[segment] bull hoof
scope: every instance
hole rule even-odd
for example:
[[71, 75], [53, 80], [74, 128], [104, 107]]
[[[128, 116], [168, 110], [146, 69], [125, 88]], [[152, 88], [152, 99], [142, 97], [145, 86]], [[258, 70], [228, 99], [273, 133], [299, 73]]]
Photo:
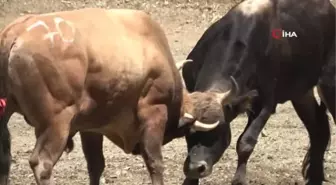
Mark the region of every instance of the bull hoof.
[[8, 185], [9, 183], [9, 181], [8, 176], [1, 176], [0, 179], [0, 185]]
[[234, 179], [231, 184], [234, 185], [247, 185], [249, 184], [245, 181], [247, 180], [238, 179]]
[[182, 185], [199, 185], [199, 179], [190, 179], [186, 178], [183, 183]]
[[304, 184], [307, 185], [321, 185], [324, 183], [322, 181], [310, 182], [312, 181], [308, 181]]

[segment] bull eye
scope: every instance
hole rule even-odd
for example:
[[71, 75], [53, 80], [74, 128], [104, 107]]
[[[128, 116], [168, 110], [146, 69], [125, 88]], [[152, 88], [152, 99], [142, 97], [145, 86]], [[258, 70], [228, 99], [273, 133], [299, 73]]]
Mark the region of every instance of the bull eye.
[[202, 122], [207, 121], [207, 117], [206, 116], [202, 116], [201, 119], [201, 121], [204, 121]]

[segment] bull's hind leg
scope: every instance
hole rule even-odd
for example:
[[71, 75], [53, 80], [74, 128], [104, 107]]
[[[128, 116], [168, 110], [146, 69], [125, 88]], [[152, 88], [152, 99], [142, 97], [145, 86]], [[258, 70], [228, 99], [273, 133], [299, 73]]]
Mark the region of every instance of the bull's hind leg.
[[0, 165], [0, 185], [7, 185], [9, 181], [9, 175], [11, 163], [11, 146], [10, 135], [9, 130], [7, 125], [9, 118], [9, 116], [5, 116], [1, 118], [0, 119]]
[[274, 107], [272, 106], [267, 106], [262, 108], [261, 101], [257, 101], [253, 104], [252, 111], [248, 113], [248, 122], [243, 133], [239, 137], [236, 146], [236, 151], [238, 155], [238, 163], [236, 171], [234, 177], [232, 181], [232, 185], [247, 185], [246, 178], [246, 168], [249, 158], [252, 153], [257, 142], [258, 137], [270, 116], [273, 111]]
[[8, 122], [13, 112], [10, 107], [11, 102], [8, 102], [8, 106], [4, 114], [0, 116], [0, 185], [5, 185], [9, 184], [9, 176], [11, 164], [11, 144], [10, 133], [8, 127]]
[[100, 178], [104, 170], [105, 166], [105, 161], [102, 148], [103, 148], [103, 135], [97, 133], [87, 132], [80, 132], [82, 147], [87, 163], [87, 167], [90, 179], [90, 185], [99, 185], [100, 181]]
[[166, 121], [167, 123], [167, 109], [166, 105], [149, 105], [144, 101], [140, 102], [139, 108], [138, 112], [139, 120], [144, 127], [143, 128], [142, 146], [141, 148], [142, 152], [142, 156], [144, 160], [151, 177], [152, 183], [154, 185], [163, 185], [163, 170], [162, 151], [161, 151]]
[[52, 171], [53, 167], [56, 163], [65, 149], [68, 139], [70, 129], [70, 125], [71, 121], [75, 114], [75, 108], [71, 106], [64, 109], [59, 113], [49, 118], [42, 124], [46, 127], [36, 127], [35, 132], [37, 139], [36, 144], [32, 154], [29, 160], [30, 165], [34, 173], [36, 181], [39, 185], [47, 185], [54, 184], [52, 177]]
[[318, 93], [321, 99], [323, 104], [327, 107], [333, 118], [335, 125], [336, 123], [336, 116], [335, 118], [336, 111], [335, 107], [336, 99], [335, 100], [336, 93], [335, 88], [335, 84], [331, 85], [320, 84], [317, 88], [318, 89]]
[[305, 95], [299, 99], [291, 101], [298, 115], [304, 124], [308, 132], [310, 140], [310, 147], [307, 153], [303, 162], [303, 167], [302, 172], [304, 177], [306, 181], [306, 185], [322, 185], [322, 181], [324, 180], [324, 175], [323, 162], [324, 154], [326, 150], [328, 143], [330, 139], [330, 131], [328, 119], [326, 112], [325, 107], [320, 107], [317, 102], [315, 98], [312, 90]]

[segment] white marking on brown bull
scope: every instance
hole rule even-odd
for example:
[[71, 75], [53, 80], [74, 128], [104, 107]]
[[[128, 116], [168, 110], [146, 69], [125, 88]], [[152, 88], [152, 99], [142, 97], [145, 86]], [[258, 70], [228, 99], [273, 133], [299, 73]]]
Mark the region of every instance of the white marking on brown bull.
[[[54, 18], [54, 19], [56, 27], [57, 30], [60, 36], [64, 42], [66, 42], [70, 43], [74, 41], [74, 37], [73, 36], [75, 33], [75, 29], [72, 23], [63, 19], [59, 17], [58, 17]], [[60, 23], [63, 23], [70, 27], [72, 32], [72, 38], [64, 38], [63, 32], [62, 31], [60, 27]]]
[[46, 34], [45, 34], [43, 38], [44, 40], [49, 39], [53, 45], [54, 41], [54, 35], [59, 34], [58, 32], [50, 32]]
[[237, 9], [241, 12], [246, 16], [250, 16], [256, 14], [258, 14], [264, 12], [267, 8], [271, 6], [271, 4], [270, 0], [247, 0], [241, 3], [241, 4], [237, 6]]
[[[74, 40], [75, 28], [71, 22], [69, 21], [67, 21], [59, 17], [55, 17], [57, 18], [54, 18], [55, 28], [56, 29], [55, 31], [51, 31], [49, 26], [43, 21], [40, 20], [38, 21], [26, 28], [27, 31], [31, 31], [33, 29], [38, 27], [39, 26], [43, 26], [46, 30], [47, 32], [44, 36], [43, 34], [43, 39], [45, 40], [47, 39], [51, 41], [52, 45], [54, 44], [54, 37], [55, 35], [59, 35], [63, 42], [70, 43], [72, 43]], [[70, 27], [72, 33], [71, 34], [70, 38], [65, 38], [62, 29], [60, 28], [60, 24], [63, 23], [69, 27]]]
[[46, 23], [40, 20], [38, 21], [26, 28], [27, 31], [30, 31], [35, 28], [39, 26], [43, 26], [49, 33], [50, 29]]

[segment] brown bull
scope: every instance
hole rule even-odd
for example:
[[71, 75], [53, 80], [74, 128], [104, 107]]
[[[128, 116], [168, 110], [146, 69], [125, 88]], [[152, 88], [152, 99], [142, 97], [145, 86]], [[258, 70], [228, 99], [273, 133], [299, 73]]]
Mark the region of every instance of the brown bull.
[[[35, 147], [29, 161], [38, 184], [53, 184], [52, 169], [66, 148], [72, 148], [72, 136], [80, 131], [83, 149], [88, 165], [91, 185], [98, 184], [105, 165], [102, 150], [103, 135], [108, 138], [126, 153], [141, 154], [144, 159], [154, 185], [163, 185], [163, 172], [161, 146], [175, 138], [180, 137], [192, 130], [208, 131], [217, 126], [220, 118], [212, 115], [222, 115], [220, 101], [227, 95], [215, 96], [199, 93], [190, 95], [183, 91], [182, 81], [174, 62], [165, 34], [158, 24], [151, 19], [146, 13], [134, 10], [124, 10], [82, 9], [80, 10], [23, 16], [4, 28], [0, 34], [0, 98], [7, 98], [6, 110], [0, 121], [0, 184], [7, 184], [8, 180], [10, 153], [10, 144], [7, 121], [14, 112], [22, 114], [30, 125], [34, 127], [37, 139]], [[203, 115], [212, 117], [202, 124]], [[217, 108], [208, 108], [210, 103], [217, 104]]]

